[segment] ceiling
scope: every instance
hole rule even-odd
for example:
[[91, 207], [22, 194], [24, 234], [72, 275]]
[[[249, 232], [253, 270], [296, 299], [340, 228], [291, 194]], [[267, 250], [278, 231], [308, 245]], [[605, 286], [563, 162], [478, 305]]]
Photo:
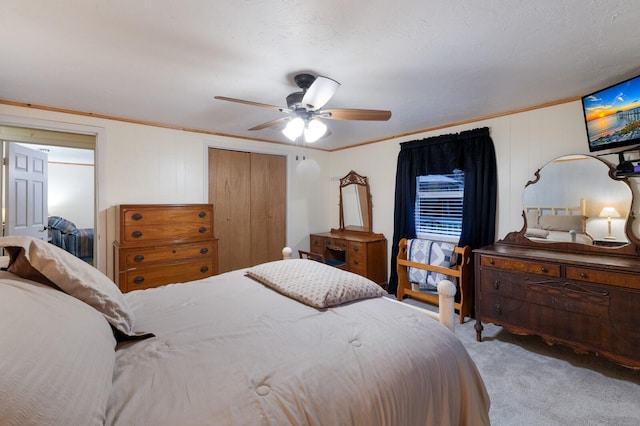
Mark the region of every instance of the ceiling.
[[228, 0], [135, 1], [125, 0], [3, 0], [0, 10], [0, 100], [68, 110], [281, 143], [291, 143], [275, 128], [253, 131], [247, 129], [282, 116], [280, 111], [213, 99], [218, 95], [286, 107], [286, 95], [299, 90], [292, 78], [300, 71], [330, 77], [342, 85], [325, 107], [392, 110], [389, 122], [327, 120], [331, 134], [313, 144], [320, 149], [332, 150], [576, 98], [640, 73], [640, 9], [636, 1], [574, 0], [517, 1], [513, 0], [393, 0]]

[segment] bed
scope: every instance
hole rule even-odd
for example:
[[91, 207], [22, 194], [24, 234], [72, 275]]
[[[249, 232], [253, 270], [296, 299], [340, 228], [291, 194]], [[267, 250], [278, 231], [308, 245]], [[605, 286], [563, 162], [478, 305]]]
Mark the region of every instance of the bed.
[[586, 201], [582, 198], [579, 206], [525, 206], [524, 209], [526, 220], [526, 225], [525, 236], [533, 241], [544, 242], [575, 242], [589, 245], [593, 245], [593, 237], [586, 231], [587, 211]]
[[10, 259], [8, 270], [0, 272], [0, 310], [3, 324], [0, 339], [0, 424], [211, 425], [488, 425], [489, 398], [478, 370], [459, 340], [448, 328], [419, 311], [386, 297], [376, 284], [352, 273], [306, 259], [281, 260], [188, 283], [180, 283], [123, 294], [99, 271], [51, 244], [24, 237], [4, 237], [0, 241]]
[[74, 223], [64, 218], [57, 216], [49, 216], [48, 221], [48, 227], [50, 242], [87, 262], [91, 263], [93, 259], [94, 233], [93, 228], [77, 228]]

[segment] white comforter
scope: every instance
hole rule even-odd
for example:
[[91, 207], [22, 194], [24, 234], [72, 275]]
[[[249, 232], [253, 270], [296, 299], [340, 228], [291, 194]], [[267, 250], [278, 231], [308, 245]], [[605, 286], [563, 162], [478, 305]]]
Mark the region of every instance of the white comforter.
[[245, 276], [243, 271], [236, 271], [199, 281], [133, 292], [125, 295], [136, 316], [136, 330], [156, 333], [156, 337], [136, 342], [121, 343], [117, 350], [113, 386], [107, 409], [107, 424], [122, 425], [470, 425], [488, 424], [489, 398], [477, 369], [459, 340], [444, 326], [412, 309], [380, 298], [365, 300], [324, 310], [315, 309], [283, 296]]

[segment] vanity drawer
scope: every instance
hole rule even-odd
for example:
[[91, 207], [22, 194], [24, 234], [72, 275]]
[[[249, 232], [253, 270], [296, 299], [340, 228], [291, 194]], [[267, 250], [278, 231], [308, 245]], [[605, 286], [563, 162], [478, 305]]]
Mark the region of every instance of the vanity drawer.
[[343, 239], [330, 238], [326, 238], [326, 244], [327, 248], [331, 250], [344, 251], [346, 252], [348, 247], [348, 241]]
[[522, 272], [548, 276], [553, 277], [561, 277], [561, 268], [559, 264], [531, 261], [520, 259], [506, 258], [482, 255], [481, 258], [481, 266], [492, 267], [509, 270], [517, 272]]
[[323, 253], [325, 249], [326, 246], [325, 241], [325, 237], [320, 236], [316, 235], [311, 235], [310, 238], [310, 251], [316, 253]]
[[567, 279], [586, 282], [591, 282], [611, 285], [636, 289], [640, 289], [640, 282], [636, 274], [631, 274], [601, 270], [572, 266], [566, 266], [566, 275]]
[[349, 246], [348, 256], [349, 268], [350, 271], [361, 275], [366, 276], [367, 268], [367, 258], [364, 244], [351, 242], [350, 241]]

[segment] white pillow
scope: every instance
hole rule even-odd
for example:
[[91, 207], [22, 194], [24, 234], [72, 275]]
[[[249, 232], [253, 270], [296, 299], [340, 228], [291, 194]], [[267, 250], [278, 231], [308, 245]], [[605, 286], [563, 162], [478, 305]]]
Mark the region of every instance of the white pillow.
[[255, 266], [247, 270], [248, 276], [295, 300], [316, 308], [325, 308], [365, 298], [379, 297], [388, 294], [377, 284], [362, 276], [327, 265], [313, 260], [303, 259], [290, 259], [270, 262]]
[[0, 425], [93, 425], [104, 424], [106, 409], [111, 388], [115, 361], [115, 340], [109, 324], [101, 314], [86, 304], [60, 291], [42, 284], [26, 280], [6, 272], [0, 272], [0, 307], [2, 326], [0, 334]]
[[133, 335], [134, 317], [133, 311], [128, 307], [124, 297], [117, 285], [97, 269], [78, 258], [58, 247], [36, 238], [19, 236], [0, 238], [0, 247], [4, 247], [12, 254], [8, 269], [17, 275], [30, 279], [39, 281], [36, 274], [28, 267], [29, 265], [64, 292], [90, 305], [102, 313], [113, 327], [126, 335]]

